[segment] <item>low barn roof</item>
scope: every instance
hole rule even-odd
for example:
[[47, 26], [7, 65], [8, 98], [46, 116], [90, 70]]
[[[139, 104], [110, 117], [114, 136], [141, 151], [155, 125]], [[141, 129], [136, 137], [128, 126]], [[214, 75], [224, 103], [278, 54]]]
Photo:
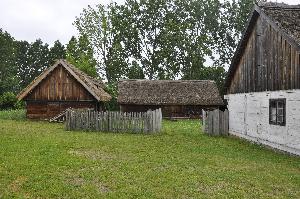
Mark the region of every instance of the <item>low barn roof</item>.
[[21, 91], [17, 97], [20, 100], [24, 99], [36, 86], [52, 72], [56, 67], [61, 66], [65, 68], [85, 89], [99, 101], [108, 101], [112, 98], [111, 97], [108, 93], [104, 91], [105, 86], [104, 83], [100, 80], [95, 79], [89, 76], [72, 65], [66, 61], [61, 59], [57, 61], [54, 65], [48, 68], [43, 72], [29, 84], [26, 88]]
[[123, 104], [148, 105], [192, 105], [215, 106], [220, 106], [224, 104], [219, 94], [219, 92], [215, 82], [208, 80], [121, 80], [118, 85], [119, 94], [118, 99], [118, 103]]

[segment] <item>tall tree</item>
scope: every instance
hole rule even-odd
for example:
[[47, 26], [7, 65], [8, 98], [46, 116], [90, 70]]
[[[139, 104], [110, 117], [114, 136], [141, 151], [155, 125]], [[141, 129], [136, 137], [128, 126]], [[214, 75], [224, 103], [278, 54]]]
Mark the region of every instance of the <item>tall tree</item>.
[[119, 7], [116, 3], [112, 3], [106, 6], [99, 4], [94, 8], [90, 6], [81, 13], [74, 23], [81, 36], [86, 36], [91, 44], [96, 58], [98, 69], [102, 77], [106, 78], [109, 83], [113, 83], [124, 76], [126, 69], [129, 57], [124, 53], [126, 52], [123, 47], [121, 43], [121, 37], [125, 36], [120, 34], [120, 17], [125, 17], [118, 15]]
[[66, 57], [66, 50], [63, 44], [58, 40], [57, 39], [54, 43], [53, 47], [51, 47], [49, 53], [49, 57], [50, 65], [54, 64], [55, 60], [58, 59], [65, 59]]
[[27, 80], [29, 84], [34, 78], [35, 78], [39, 75], [50, 65], [49, 54], [49, 47], [47, 43], [44, 44], [41, 39], [37, 39], [35, 42], [31, 43], [29, 50], [28, 49], [27, 62], [29, 70], [29, 77]]
[[93, 49], [92, 49], [88, 40], [86, 36], [80, 36], [78, 40], [73, 36], [70, 40], [67, 46], [66, 55], [67, 60], [75, 66], [87, 74], [93, 77], [97, 77], [98, 76], [96, 66], [96, 61], [93, 56]]
[[256, 3], [260, 0], [225, 0], [221, 5], [219, 13], [220, 13], [220, 21], [217, 27], [216, 32], [214, 39], [215, 44], [213, 48], [213, 52], [217, 57], [215, 60], [216, 65], [230, 65], [231, 59], [240, 39], [241, 35], [244, 30], [247, 23], [248, 17], [255, 3]]
[[[156, 1], [146, 0], [126, 0], [124, 4], [120, 5], [112, 3], [107, 6], [102, 5], [98, 5], [94, 8], [90, 6], [82, 12], [80, 16], [76, 18], [74, 24], [81, 35], [86, 35], [93, 47], [99, 69], [109, 82], [116, 82], [118, 79], [126, 77], [142, 77], [150, 79], [175, 79], [179, 78], [188, 79], [192, 79], [207, 78], [207, 71], [211, 72], [211, 79], [215, 78], [217, 80], [216, 74], [222, 75], [219, 69], [220, 66], [224, 67], [228, 67], [232, 56], [250, 11], [254, 4], [254, 0], [193, 0], [189, 1], [181, 0], [160, 0]], [[213, 69], [204, 67], [208, 60]]]
[[42, 42], [41, 39], [37, 39], [36, 41], [30, 44], [26, 41], [17, 41], [16, 44], [18, 50], [17, 51], [17, 55], [16, 64], [18, 68], [18, 70], [17, 75], [20, 80], [19, 84], [19, 88], [22, 89], [25, 87], [39, 75], [51, 64], [50, 57], [50, 53], [48, 44]]
[[31, 80], [30, 68], [28, 64], [28, 53], [30, 46], [30, 44], [26, 41], [17, 41], [16, 44], [17, 48], [16, 59], [16, 64], [18, 68], [18, 72], [17, 73], [19, 80], [19, 90], [23, 89], [24, 88], [28, 85], [29, 81], [30, 78]]
[[16, 76], [17, 70], [17, 68], [15, 64], [16, 56], [16, 51], [14, 38], [8, 33], [6, 31], [2, 31], [2, 29], [0, 29], [0, 95], [1, 95], [5, 92], [12, 91], [16, 90], [18, 80]]

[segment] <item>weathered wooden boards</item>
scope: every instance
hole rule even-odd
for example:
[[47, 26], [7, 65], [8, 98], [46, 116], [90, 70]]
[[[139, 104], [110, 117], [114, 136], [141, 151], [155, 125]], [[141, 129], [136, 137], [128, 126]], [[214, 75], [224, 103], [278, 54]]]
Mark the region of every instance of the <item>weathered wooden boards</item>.
[[228, 130], [229, 128], [228, 123], [229, 125], [228, 114], [228, 110], [225, 110], [224, 112], [218, 109], [216, 109], [212, 111], [203, 111], [203, 132], [210, 135], [228, 135]]
[[243, 47], [244, 50], [238, 58], [239, 62], [237, 63], [236, 70], [232, 76], [228, 90], [228, 94], [239, 93], [259, 92], [264, 91], [271, 91], [295, 89], [300, 89], [300, 78], [299, 74], [300, 66], [300, 51], [295, 45], [286, 38], [280, 29], [275, 29], [265, 17], [259, 17], [251, 33], [248, 37]]
[[106, 112], [100, 112], [88, 110], [81, 110], [71, 109], [66, 112], [66, 121], [65, 126], [66, 130], [76, 130], [93, 131], [116, 132], [124, 132], [145, 133], [160, 132], [161, 129], [162, 117], [161, 109], [157, 109], [153, 111], [141, 112], [133, 112], [131, 113], [110, 111]]

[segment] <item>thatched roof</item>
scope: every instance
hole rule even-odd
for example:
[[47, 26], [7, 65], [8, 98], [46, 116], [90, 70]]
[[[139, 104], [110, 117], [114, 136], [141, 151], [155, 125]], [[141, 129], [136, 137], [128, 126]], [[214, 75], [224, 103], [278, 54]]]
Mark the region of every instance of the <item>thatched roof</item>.
[[63, 59], [57, 61], [54, 65], [48, 68], [43, 72], [36, 78], [24, 89], [20, 92], [18, 96], [17, 96], [19, 100], [21, 100], [27, 96], [37, 85], [51, 73], [56, 67], [61, 66], [65, 68], [86, 90], [99, 101], [108, 101], [112, 98], [111, 97], [108, 93], [104, 91], [105, 86], [103, 82], [100, 80], [95, 79], [89, 76], [72, 65], [65, 60], [61, 60]]
[[268, 3], [262, 4], [261, 7], [265, 14], [271, 18], [280, 28], [293, 38], [296, 42], [300, 44], [300, 5], [289, 5], [281, 3], [276, 3], [270, 2]]
[[119, 92], [118, 101], [119, 104], [151, 105], [192, 105], [215, 106], [220, 106], [224, 104], [219, 94], [219, 92], [215, 82], [208, 80], [123, 80], [119, 82], [118, 87]]

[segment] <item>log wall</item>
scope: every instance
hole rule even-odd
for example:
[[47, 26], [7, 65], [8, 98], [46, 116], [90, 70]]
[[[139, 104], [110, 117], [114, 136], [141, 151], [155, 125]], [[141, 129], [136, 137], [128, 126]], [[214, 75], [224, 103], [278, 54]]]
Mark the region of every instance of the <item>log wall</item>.
[[73, 108], [78, 109], [85, 108], [89, 108], [97, 110], [102, 110], [100, 105], [97, 104], [97, 102], [85, 102], [75, 101], [71, 102], [61, 101], [48, 101], [50, 102], [44, 101], [30, 101], [26, 103], [26, 112], [27, 118], [34, 119], [48, 119], [54, 117], [68, 108]]

